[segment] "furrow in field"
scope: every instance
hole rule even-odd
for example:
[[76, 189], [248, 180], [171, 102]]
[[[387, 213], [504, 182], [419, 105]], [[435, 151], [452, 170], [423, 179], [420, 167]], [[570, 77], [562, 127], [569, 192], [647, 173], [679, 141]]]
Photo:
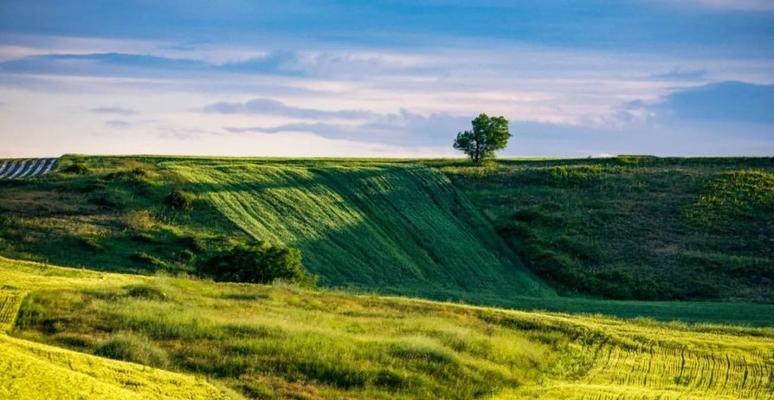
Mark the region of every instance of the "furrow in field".
[[188, 399], [235, 399], [240, 397], [214, 387], [203, 379], [156, 369], [141, 365], [107, 359], [13, 338], [0, 334], [0, 399], [24, 399], [41, 398], [71, 400], [88, 398], [99, 399], [155, 399], [159, 400]]
[[548, 296], [553, 292], [521, 267], [508, 253], [492, 228], [442, 174], [425, 167], [370, 163], [366, 165], [339, 165], [335, 163], [284, 163], [232, 161], [186, 162], [166, 164], [190, 182], [191, 188], [205, 197], [226, 217], [256, 239], [298, 247], [302, 251], [307, 269], [321, 276], [322, 284], [334, 286], [351, 286], [390, 292], [433, 293], [448, 298], [453, 294], [475, 294], [484, 292], [500, 296]]
[[12, 160], [4, 160], [0, 165], [0, 180], [21, 179], [43, 175], [50, 172], [56, 164], [57, 160], [56, 158], [46, 158], [44, 159]]
[[13, 326], [18, 309], [24, 294], [22, 291], [14, 290], [0, 290], [0, 334], [1, 334], [7, 331]]

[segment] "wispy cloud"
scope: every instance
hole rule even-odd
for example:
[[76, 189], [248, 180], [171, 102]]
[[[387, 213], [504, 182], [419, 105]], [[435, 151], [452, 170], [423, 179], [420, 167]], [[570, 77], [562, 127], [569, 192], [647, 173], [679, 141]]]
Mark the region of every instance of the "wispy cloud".
[[104, 122], [105, 126], [110, 128], [123, 129], [128, 129], [133, 127], [133, 124], [130, 122], [122, 120], [108, 120]]
[[98, 107], [90, 109], [90, 112], [98, 114], [111, 114], [125, 116], [132, 116], [140, 114], [135, 110], [127, 108], [117, 107], [104, 106], [102, 107]]
[[675, 3], [690, 4], [719, 9], [743, 10], [748, 11], [774, 11], [774, 2], [767, 0], [660, 0], [663, 1], [671, 1]]
[[374, 116], [372, 112], [363, 110], [323, 110], [319, 109], [290, 106], [280, 101], [266, 98], [257, 98], [244, 102], [218, 102], [204, 106], [203, 110], [209, 113], [236, 114], [272, 115], [306, 119], [325, 119], [330, 118], [353, 119], [362, 119], [371, 118]]
[[674, 68], [668, 72], [662, 73], [658, 73], [650, 76], [652, 79], [665, 80], [690, 81], [695, 80], [701, 80], [707, 77], [707, 69], [690, 69]]
[[[22, 0], [4, 0], [0, 8], [0, 98], [12, 105], [0, 108], [0, 132], [30, 132], [27, 148], [76, 151], [101, 143], [115, 152], [128, 151], [125, 143], [113, 139], [124, 135], [151, 149], [191, 149], [280, 154], [292, 138], [317, 144], [305, 149], [321, 156], [345, 142], [348, 149], [413, 153], [417, 146], [447, 154], [450, 138], [480, 112], [506, 115], [518, 134], [511, 154], [590, 154], [638, 151], [634, 144], [654, 153], [693, 148], [673, 142], [665, 130], [697, 140], [720, 135], [729, 140], [713, 142], [718, 151], [753, 148], [752, 136], [759, 148], [774, 125], [762, 110], [771, 108], [766, 89], [718, 83], [732, 80], [762, 87], [774, 83], [774, 14], [764, 0], [671, 0], [554, 2], [545, 0], [465, 2], [455, 0], [363, 2], [354, 10], [350, 1], [308, 2], [303, 7], [281, 0], [238, 4], [239, 12], [216, 2], [195, 3], [126, 1], [108, 11], [95, 3], [42, 0], [33, 8]], [[226, 138], [235, 141], [226, 146], [216, 145]], [[56, 142], [56, 135], [69, 139]]]
[[627, 103], [624, 107], [625, 111], [633, 115], [663, 123], [678, 121], [712, 121], [729, 123], [738, 122], [766, 124], [774, 124], [774, 85], [759, 85], [741, 82], [719, 82], [677, 90], [655, 101], [635, 101]]
[[470, 122], [470, 118], [466, 116], [457, 116], [444, 113], [436, 113], [425, 116], [402, 109], [397, 113], [382, 114], [368, 113], [366, 121], [353, 123], [297, 122], [278, 125], [238, 127], [231, 126], [223, 129], [233, 133], [258, 132], [263, 133], [306, 132], [333, 139], [344, 139], [379, 143], [392, 145], [415, 146], [419, 145], [432, 146], [447, 146], [458, 130], [466, 129]]

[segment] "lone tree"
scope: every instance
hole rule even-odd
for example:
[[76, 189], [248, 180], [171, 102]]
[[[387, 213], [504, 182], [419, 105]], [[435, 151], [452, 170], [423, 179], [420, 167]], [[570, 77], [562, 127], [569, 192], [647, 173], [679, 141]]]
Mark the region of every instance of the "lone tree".
[[500, 150], [506, 147], [508, 140], [511, 136], [508, 126], [508, 122], [503, 116], [495, 117], [491, 117], [482, 113], [472, 121], [472, 130], [461, 132], [458, 133], [453, 145], [455, 149], [462, 151], [468, 155], [475, 164], [481, 164], [485, 159], [494, 157], [496, 151]]

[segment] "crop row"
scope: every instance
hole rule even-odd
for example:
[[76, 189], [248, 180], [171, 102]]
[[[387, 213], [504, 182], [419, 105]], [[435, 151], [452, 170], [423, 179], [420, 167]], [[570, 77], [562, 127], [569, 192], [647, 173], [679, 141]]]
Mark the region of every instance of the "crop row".
[[4, 332], [13, 324], [20, 302], [23, 297], [21, 292], [15, 291], [0, 291], [0, 332]]
[[41, 158], [37, 159], [15, 160], [6, 160], [0, 161], [0, 180], [4, 180], [19, 179], [37, 176], [45, 174], [52, 171], [58, 160], [57, 158]]

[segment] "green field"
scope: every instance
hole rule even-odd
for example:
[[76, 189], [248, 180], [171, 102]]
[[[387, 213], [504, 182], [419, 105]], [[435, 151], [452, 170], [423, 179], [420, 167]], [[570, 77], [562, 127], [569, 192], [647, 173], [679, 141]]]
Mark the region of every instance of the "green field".
[[[25, 291], [26, 295], [9, 337], [0, 337], [0, 363], [6, 372], [0, 378], [0, 393], [18, 393], [19, 387], [39, 387], [34, 383], [42, 379], [47, 383], [40, 390], [75, 395], [80, 389], [115, 397], [174, 398], [178, 392], [197, 398], [240, 396], [247, 398], [364, 398], [613, 399], [670, 398], [769, 399], [774, 385], [771, 379], [774, 336], [770, 328], [744, 328], [716, 325], [689, 326], [641, 321], [624, 321], [606, 317], [520, 312], [407, 299], [304, 290], [288, 286], [221, 284], [187, 279], [114, 274], [61, 268], [0, 258], [0, 276], [5, 291]], [[97, 355], [144, 363], [154, 368], [141, 368], [135, 364], [110, 361]], [[29, 369], [19, 369], [23, 365], [34, 365], [34, 373]]]
[[[771, 159], [657, 159], [632, 157], [600, 160], [503, 160], [495, 167], [473, 168], [454, 160], [308, 160], [64, 156], [57, 172], [37, 179], [0, 182], [0, 255], [118, 272], [184, 274], [194, 273], [196, 263], [215, 251], [258, 239], [300, 247], [307, 269], [318, 275], [322, 286], [534, 310], [600, 313], [630, 318], [643, 316], [664, 320], [724, 322], [764, 325], [772, 322], [769, 306], [728, 303], [600, 301], [592, 297], [770, 302], [771, 260], [771, 206]], [[187, 190], [194, 198], [191, 209], [177, 210], [165, 204], [165, 197], [174, 190]], [[524, 263], [566, 296], [558, 297], [523, 267]], [[83, 166], [84, 172], [67, 172], [72, 165]]]
[[494, 231], [473, 206], [437, 171], [419, 166], [372, 162], [363, 163], [326, 161], [309, 162], [201, 161], [165, 162], [164, 167], [169, 168], [190, 183], [184, 187], [209, 201], [231, 221], [257, 240], [295, 246], [301, 249], [307, 269], [319, 275], [324, 286], [347, 287], [391, 293], [414, 294], [437, 298], [475, 298], [475, 292], [506, 299], [515, 295], [539, 297], [552, 294], [551, 290], [524, 270], [507, 251]]
[[[772, 168], [770, 159], [659, 159], [628, 157], [604, 160], [508, 160], [478, 169], [455, 160], [308, 160], [66, 156], [53, 174], [26, 180], [0, 182], [0, 333], [0, 398], [311, 399], [771, 399], [774, 392], [774, 307], [771, 303], [772, 256]], [[248, 245], [261, 241], [300, 249], [306, 270], [320, 277], [318, 289], [278, 282], [273, 285], [215, 283], [197, 276], [197, 264], [236, 245]]]
[[477, 168], [450, 162], [432, 162], [453, 181], [493, 224], [501, 236], [530, 269], [566, 295], [578, 294], [620, 299], [659, 300], [712, 299], [771, 303], [774, 299], [771, 284], [774, 278], [774, 158], [665, 158], [626, 156], [608, 159], [570, 160], [503, 160], [488, 168]]

